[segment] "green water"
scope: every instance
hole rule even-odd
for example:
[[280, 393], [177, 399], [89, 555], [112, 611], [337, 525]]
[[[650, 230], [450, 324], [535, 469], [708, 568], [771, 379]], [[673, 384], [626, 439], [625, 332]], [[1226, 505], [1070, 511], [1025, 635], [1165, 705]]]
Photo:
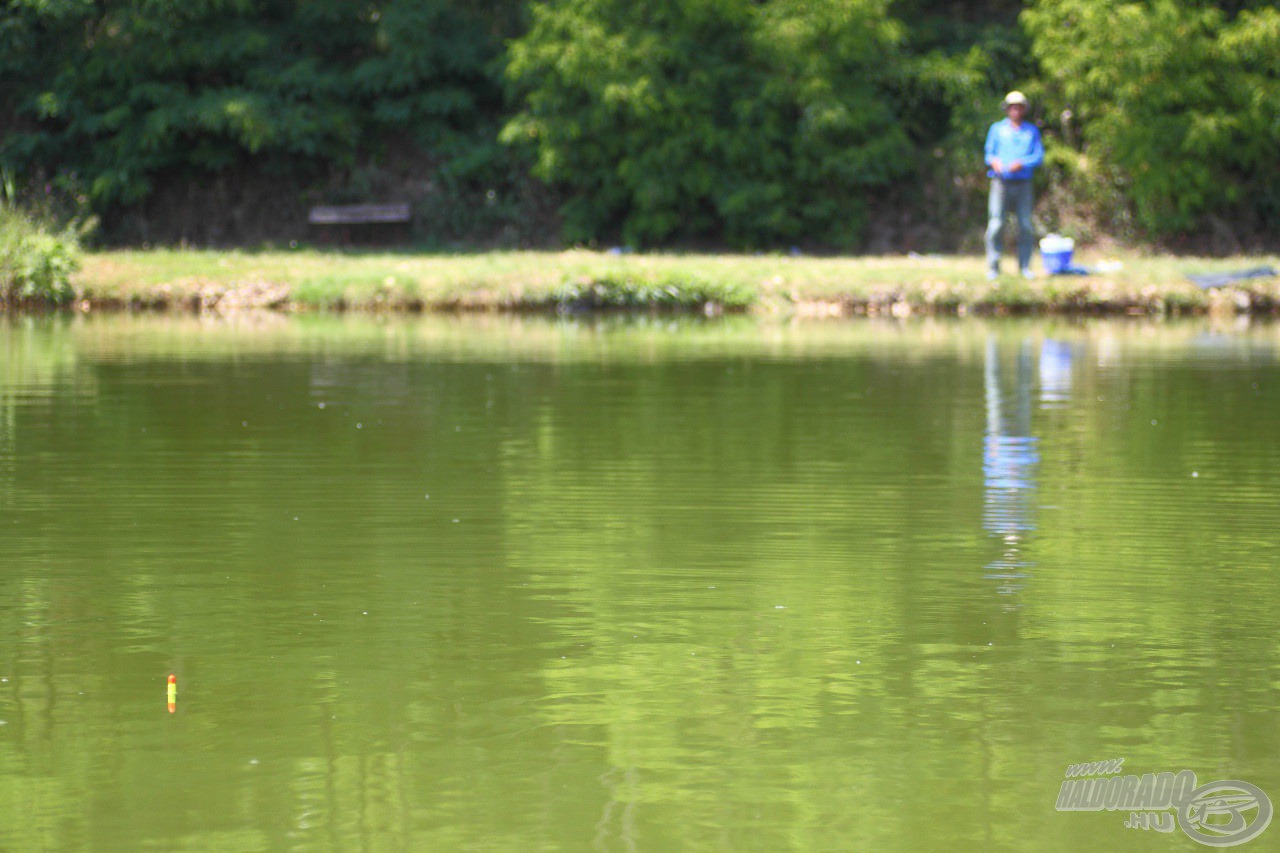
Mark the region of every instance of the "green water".
[[[1125, 829], [1126, 812], [1055, 810], [1067, 764], [1123, 757], [1127, 774], [1192, 769], [1201, 781], [1246, 780], [1280, 801], [1280, 537], [1280, 329], [1122, 323], [639, 321], [266, 319], [227, 321], [165, 318], [0, 319], [0, 849], [119, 850], [954, 850], [1203, 849], [1185, 835]], [[178, 676], [177, 711], [166, 709], [165, 679]], [[1275, 826], [1243, 849], [1262, 849], [1280, 837]]]

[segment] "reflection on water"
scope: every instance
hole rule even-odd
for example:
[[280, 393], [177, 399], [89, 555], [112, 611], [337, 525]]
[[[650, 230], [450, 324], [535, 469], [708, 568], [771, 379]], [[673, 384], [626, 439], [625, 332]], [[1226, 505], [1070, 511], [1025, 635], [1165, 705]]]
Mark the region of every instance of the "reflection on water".
[[1003, 347], [995, 336], [987, 339], [984, 364], [984, 383], [987, 419], [983, 461], [984, 487], [984, 527], [999, 544], [1001, 555], [988, 564], [985, 578], [998, 581], [997, 590], [1001, 595], [1013, 595], [1022, 589], [1033, 563], [1024, 556], [1030, 533], [1035, 530], [1037, 447], [1038, 439], [1032, 435], [1033, 354], [1030, 341], [1025, 339]]
[[1047, 409], [1065, 407], [1071, 398], [1073, 359], [1072, 344], [1067, 341], [1046, 339], [1041, 343], [1039, 364], [1040, 400], [1041, 407]]
[[[1022, 590], [1035, 564], [1029, 557], [1038, 508], [1037, 471], [1040, 461], [1038, 436], [1034, 435], [1033, 413], [1037, 382], [1040, 409], [1066, 409], [1071, 397], [1073, 355], [1071, 343], [1047, 338], [1037, 343], [1035, 339], [992, 336], [987, 337], [984, 355], [984, 391], [986, 410], [983, 463], [984, 485], [984, 527], [1000, 550], [1000, 555], [986, 565], [985, 579], [996, 581], [996, 592], [1010, 597]], [[1011, 609], [1020, 606], [1014, 598], [1005, 603]]]
[[[1149, 843], [1098, 815], [1058, 815], [1053, 808], [1066, 764], [1123, 756], [1135, 771], [1190, 768], [1208, 778], [1243, 778], [1279, 796], [1280, 654], [1272, 640], [1280, 571], [1273, 521], [1280, 516], [1280, 379], [1273, 327], [1257, 326], [1207, 349], [1201, 325], [922, 322], [801, 324], [719, 322], [320, 318], [212, 323], [185, 318], [93, 319], [0, 325], [0, 803], [23, 819], [0, 821], [2, 849], [1105, 849]], [[175, 715], [165, 709], [165, 678], [175, 672], [182, 691]]]

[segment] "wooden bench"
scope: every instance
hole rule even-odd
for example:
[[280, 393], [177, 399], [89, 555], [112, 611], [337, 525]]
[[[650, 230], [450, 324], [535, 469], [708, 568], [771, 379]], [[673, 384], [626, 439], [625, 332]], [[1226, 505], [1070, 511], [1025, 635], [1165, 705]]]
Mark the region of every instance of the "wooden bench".
[[345, 241], [349, 242], [350, 226], [406, 225], [411, 219], [411, 205], [407, 203], [390, 203], [388, 204], [372, 204], [317, 206], [310, 209], [308, 215], [308, 224], [314, 226], [339, 226]]

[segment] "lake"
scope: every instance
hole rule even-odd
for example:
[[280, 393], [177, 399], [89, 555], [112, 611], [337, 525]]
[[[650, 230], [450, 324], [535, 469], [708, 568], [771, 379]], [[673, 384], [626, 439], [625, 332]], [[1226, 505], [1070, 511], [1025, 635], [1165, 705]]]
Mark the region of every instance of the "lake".
[[[1199, 786], [1234, 779], [1280, 799], [1280, 535], [1280, 326], [1226, 322], [947, 320], [808, 322], [752, 319], [258, 316], [232, 318], [98, 316], [0, 319], [0, 849], [189, 850], [959, 850], [1198, 849], [1181, 825], [1193, 812], [1139, 797], [1087, 811], [1090, 792], [1064, 785], [1069, 765], [1124, 759], [1090, 776], [1194, 773]], [[1230, 805], [1199, 831], [1234, 832]], [[1255, 827], [1270, 805], [1236, 808]]]

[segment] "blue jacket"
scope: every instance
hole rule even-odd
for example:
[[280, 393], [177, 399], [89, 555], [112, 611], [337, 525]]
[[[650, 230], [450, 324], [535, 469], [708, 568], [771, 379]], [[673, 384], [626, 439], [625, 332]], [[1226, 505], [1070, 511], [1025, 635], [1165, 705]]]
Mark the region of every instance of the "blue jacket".
[[1023, 164], [1018, 170], [997, 175], [993, 168], [988, 171], [988, 177], [1001, 177], [1007, 180], [1026, 180], [1031, 178], [1034, 170], [1043, 163], [1044, 151], [1039, 130], [1027, 120], [1019, 128], [1015, 128], [1010, 119], [1006, 118], [991, 125], [988, 132], [985, 145], [985, 162], [989, 166], [996, 157], [1005, 165], [1017, 160]]

